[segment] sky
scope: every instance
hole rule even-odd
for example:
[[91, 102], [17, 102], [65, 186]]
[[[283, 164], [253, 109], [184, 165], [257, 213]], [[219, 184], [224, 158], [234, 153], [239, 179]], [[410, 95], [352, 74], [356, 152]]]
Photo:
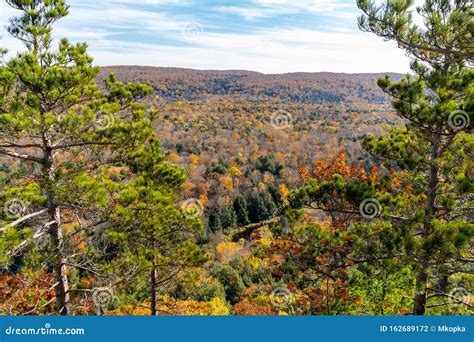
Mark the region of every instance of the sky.
[[[53, 34], [55, 38], [66, 37], [75, 42], [88, 42], [89, 50], [97, 65], [140, 65], [220, 70], [250, 70], [265, 73], [310, 72], [339, 72], [352, 73], [375, 72], [408, 72], [409, 60], [394, 42], [386, 42], [373, 34], [362, 32], [357, 28], [357, 17], [361, 14], [354, 0], [153, 0], [69, 0], [70, 14], [56, 25]], [[25, 49], [5, 31], [9, 18], [15, 15], [16, 11], [0, 0], [0, 46], [8, 48], [13, 53]]]

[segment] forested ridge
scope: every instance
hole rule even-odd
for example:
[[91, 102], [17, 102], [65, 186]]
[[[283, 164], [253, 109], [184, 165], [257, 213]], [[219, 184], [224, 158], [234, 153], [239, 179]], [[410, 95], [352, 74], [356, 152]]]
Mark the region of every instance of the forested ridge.
[[[386, 74], [366, 74], [314, 73], [296, 73], [269, 75], [247, 71], [206, 71], [187, 69], [132, 66], [103, 67], [99, 79], [110, 73], [114, 73], [120, 80], [139, 82], [146, 84], [154, 88], [155, 94], [169, 101], [199, 101], [211, 99], [251, 102], [328, 103], [339, 103], [356, 102], [380, 104], [386, 104], [390, 102], [390, 98], [377, 86], [376, 80]], [[388, 74], [397, 79], [402, 77], [398, 74]]]
[[428, 0], [419, 11], [430, 30], [424, 31], [413, 25], [411, 1], [388, 1], [382, 8], [367, 0], [358, 0], [360, 29], [396, 42], [412, 58], [411, 75], [308, 73], [268, 75], [245, 71], [209, 71], [131, 66], [95, 67], [86, 45], [50, 39], [54, 24], [71, 11], [64, 1], [5, 1], [19, 11], [7, 30], [25, 44], [24, 51], [7, 59], [7, 50], [0, 49], [0, 296], [0, 314], [12, 315], [376, 315], [473, 314], [473, 246], [474, 86], [471, 5], [468, 1]]

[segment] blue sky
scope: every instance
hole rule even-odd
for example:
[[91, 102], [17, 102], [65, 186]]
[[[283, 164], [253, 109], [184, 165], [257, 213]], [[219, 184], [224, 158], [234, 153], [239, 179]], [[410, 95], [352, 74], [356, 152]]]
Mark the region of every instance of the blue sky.
[[[90, 47], [89, 51], [98, 65], [145, 65], [202, 69], [232, 69], [251, 70], [269, 73], [333, 71], [331, 72], [408, 72], [408, 58], [391, 42], [385, 42], [372, 34], [360, 32], [357, 27], [356, 18], [360, 14], [354, 0], [244, 0], [240, 1], [216, 0], [69, 0], [70, 15], [60, 21], [54, 33], [56, 38], [65, 36], [74, 41], [87, 41]], [[9, 37], [4, 28], [16, 11], [0, 1], [1, 46], [7, 47], [13, 52], [23, 48]]]

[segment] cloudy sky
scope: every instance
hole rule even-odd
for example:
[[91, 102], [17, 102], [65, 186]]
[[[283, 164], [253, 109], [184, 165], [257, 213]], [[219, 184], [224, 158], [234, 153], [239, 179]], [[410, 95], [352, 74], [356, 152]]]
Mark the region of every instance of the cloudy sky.
[[[56, 38], [67, 37], [73, 41], [85, 41], [89, 44], [90, 52], [98, 65], [144, 65], [206, 69], [229, 69], [252, 70], [265, 73], [308, 72], [324, 71], [353, 73], [362, 72], [408, 72], [408, 59], [395, 43], [382, 41], [378, 36], [358, 31], [356, 19], [360, 13], [354, 0], [243, 0], [239, 1], [223, 0], [69, 0], [70, 15], [59, 22], [54, 32]], [[0, 0], [0, 46], [6, 47], [13, 52], [24, 48], [9, 36], [5, 29], [9, 18], [17, 12]]]

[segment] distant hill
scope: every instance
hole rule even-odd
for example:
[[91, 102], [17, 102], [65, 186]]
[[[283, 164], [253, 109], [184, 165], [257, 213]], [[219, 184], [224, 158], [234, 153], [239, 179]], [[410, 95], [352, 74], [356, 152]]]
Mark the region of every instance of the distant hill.
[[[295, 73], [268, 75], [255, 72], [235, 70], [223, 71], [217, 71], [213, 70], [205, 71], [189, 69], [134, 66], [114, 66], [112, 67], [103, 67], [100, 78], [110, 73], [115, 73], [119, 80], [129, 82], [138, 81], [154, 87], [156, 94], [170, 101], [187, 101], [224, 100], [235, 102], [311, 103], [357, 103], [386, 104], [389, 100], [376, 84], [377, 79], [384, 76], [384, 74], [348, 74], [323, 72], [319, 73]], [[396, 79], [401, 78], [401, 74], [389, 74]]]

